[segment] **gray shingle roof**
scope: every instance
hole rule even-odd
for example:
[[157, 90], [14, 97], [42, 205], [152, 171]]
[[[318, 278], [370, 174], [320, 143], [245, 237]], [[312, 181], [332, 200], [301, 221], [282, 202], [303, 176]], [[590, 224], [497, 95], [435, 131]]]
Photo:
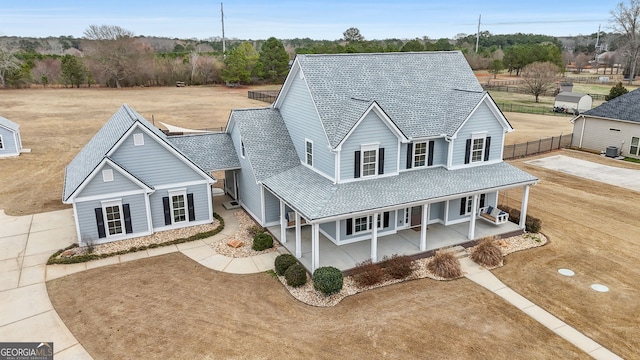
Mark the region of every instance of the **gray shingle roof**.
[[438, 52], [317, 55], [298, 55], [297, 60], [305, 77], [331, 146], [336, 147], [360, 117], [371, 102], [375, 100], [407, 137], [412, 138], [453, 134], [483, 97], [484, 93], [473, 72], [461, 52], [457, 51]]
[[170, 136], [166, 139], [201, 168], [209, 172], [213, 171], [240, 168], [240, 165], [230, 134], [225, 133], [207, 133], [203, 134], [198, 134], [178, 136]]
[[575, 102], [577, 103], [583, 97], [587, 95], [587, 94], [582, 93], [570, 92], [561, 92], [555, 97], [555, 101], [560, 101]]
[[489, 165], [453, 170], [448, 170], [442, 167], [403, 172], [396, 176], [386, 177], [355, 182], [336, 184], [301, 165], [264, 180], [264, 185], [277, 194], [309, 220], [315, 220], [381, 208], [432, 200], [455, 195], [494, 189], [503, 186], [514, 186], [538, 182], [537, 178], [507, 163], [499, 163]]
[[[167, 136], [125, 103], [118, 110], [93, 137], [67, 166], [65, 170], [65, 174], [63, 190], [63, 201], [69, 200], [69, 198], [100, 163], [111, 149], [133, 125], [137, 122], [144, 126], [172, 147], [178, 152], [182, 154], [180, 150], [167, 141]], [[125, 169], [130, 173], [134, 169]]]
[[637, 122], [640, 122], [640, 89], [637, 89], [608, 101], [594, 108], [583, 113], [586, 116], [594, 116], [606, 118]]
[[234, 121], [239, 128], [240, 133], [245, 149], [246, 157], [250, 162], [257, 181], [261, 181], [301, 164], [288, 131], [280, 114], [279, 110], [271, 108], [252, 109], [232, 110], [230, 121]]
[[18, 131], [19, 127], [20, 126], [16, 123], [12, 121], [1, 116], [0, 117], [0, 126], [2, 126], [6, 128], [11, 130]]

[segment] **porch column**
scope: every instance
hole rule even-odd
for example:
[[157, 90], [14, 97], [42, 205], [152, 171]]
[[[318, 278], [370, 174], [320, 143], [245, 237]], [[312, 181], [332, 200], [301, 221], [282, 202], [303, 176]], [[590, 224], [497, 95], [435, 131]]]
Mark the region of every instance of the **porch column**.
[[316, 270], [319, 266], [319, 224], [312, 224], [312, 272]]
[[429, 216], [430, 204], [423, 204], [422, 207], [421, 231], [420, 236], [420, 251], [426, 251], [426, 247], [427, 243], [426, 244], [427, 229]]
[[298, 212], [296, 210], [295, 215], [295, 223], [296, 243], [296, 255], [297, 259], [302, 257], [301, 244], [301, 227], [300, 222], [301, 224], [301, 218]]
[[286, 212], [285, 204], [281, 199], [280, 201], [280, 222], [281, 238], [280, 240], [283, 244], [287, 242], [286, 235], [287, 221], [285, 212]]
[[377, 225], [378, 217], [378, 213], [374, 213], [372, 217], [372, 228], [371, 249], [371, 261], [375, 263], [376, 261], [377, 263], [377, 235], [378, 237], [377, 231], [378, 233]]
[[472, 196], [472, 209], [471, 209], [469, 229], [468, 238], [470, 240], [474, 240], [475, 236], [475, 230], [477, 211], [476, 207], [477, 207], [478, 196], [477, 194]]
[[528, 199], [530, 187], [530, 185], [526, 185], [524, 189], [522, 198], [520, 216], [520, 220], [519, 225], [521, 229], [525, 230], [526, 228], [526, 219], [528, 203]]

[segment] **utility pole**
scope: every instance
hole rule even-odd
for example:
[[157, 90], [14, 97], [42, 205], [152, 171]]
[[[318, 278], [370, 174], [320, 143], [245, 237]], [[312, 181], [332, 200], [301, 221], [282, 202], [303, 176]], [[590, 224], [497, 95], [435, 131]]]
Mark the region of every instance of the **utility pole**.
[[475, 52], [478, 53], [479, 43], [480, 32], [481, 20], [481, 13], [479, 16], [478, 25], [477, 34], [476, 43]]
[[225, 41], [224, 22], [224, 17], [223, 4], [221, 1], [221, 13], [222, 31], [222, 44], [223, 58], [226, 57], [226, 48]]

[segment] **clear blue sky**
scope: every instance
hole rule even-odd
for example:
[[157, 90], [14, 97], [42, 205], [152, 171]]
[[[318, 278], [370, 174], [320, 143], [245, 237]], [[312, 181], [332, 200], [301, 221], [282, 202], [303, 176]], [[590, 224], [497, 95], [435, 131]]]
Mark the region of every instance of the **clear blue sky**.
[[[610, 12], [618, 1], [574, 0], [543, 0], [533, 1], [493, 0], [489, 1], [457, 0], [432, 1], [392, 0], [329, 0], [308, 2], [284, 0], [249, 1], [224, 1], [226, 37], [246, 39], [265, 39], [272, 36], [282, 39], [294, 37], [332, 40], [339, 39], [348, 27], [357, 27], [365, 39], [410, 38], [427, 36], [431, 38], [454, 38], [458, 33], [473, 34], [477, 31], [478, 16], [482, 15], [482, 30], [497, 34], [522, 32], [557, 36], [595, 33], [601, 23], [603, 31], [612, 31], [609, 27]], [[139, 1], [107, 0], [0, 0], [0, 35], [38, 37], [69, 35], [80, 38], [89, 25], [117, 25], [132, 31], [137, 35], [204, 39], [221, 35], [220, 2], [197, 0], [157, 0]]]

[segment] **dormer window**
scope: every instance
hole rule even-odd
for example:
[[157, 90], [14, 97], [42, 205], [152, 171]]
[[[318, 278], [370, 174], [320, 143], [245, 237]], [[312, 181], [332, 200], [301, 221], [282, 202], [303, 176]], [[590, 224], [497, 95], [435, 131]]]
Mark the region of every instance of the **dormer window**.
[[484, 133], [473, 133], [471, 139], [467, 139], [466, 143], [465, 160], [465, 164], [480, 162], [489, 160], [489, 156], [490, 144], [491, 137], [486, 135], [488, 134]]
[[366, 145], [362, 145], [360, 151], [355, 151], [354, 158], [355, 158], [354, 171], [354, 178], [373, 176], [379, 175], [384, 173], [384, 148], [380, 148], [378, 144], [370, 144]]
[[414, 152], [413, 157], [413, 166], [416, 167], [422, 167], [426, 165], [427, 146], [427, 142], [422, 142], [420, 143], [415, 143], [413, 148]]
[[435, 143], [433, 139], [429, 141], [421, 142], [411, 142], [407, 144], [407, 150], [406, 167], [407, 169], [424, 167], [433, 165], [434, 157], [434, 149]]
[[305, 153], [306, 157], [305, 160], [307, 165], [309, 166], [313, 166], [313, 143], [310, 139], [305, 139]]
[[244, 142], [241, 139], [241, 157], [244, 158], [245, 158], [246, 155]]
[[362, 177], [369, 176], [373, 176], [377, 174], [377, 149], [367, 150], [363, 151], [362, 168]]

